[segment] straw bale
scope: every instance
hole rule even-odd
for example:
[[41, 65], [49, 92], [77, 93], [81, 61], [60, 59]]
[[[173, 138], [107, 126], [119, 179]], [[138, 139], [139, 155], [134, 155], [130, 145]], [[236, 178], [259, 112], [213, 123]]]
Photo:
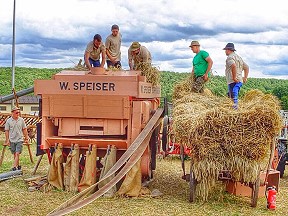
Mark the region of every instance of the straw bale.
[[[189, 95], [192, 91], [192, 85], [194, 81], [192, 74], [188, 77], [188, 78], [181, 81], [175, 85], [173, 91], [172, 96], [172, 100], [175, 101], [180, 99], [186, 95]], [[202, 93], [198, 93], [204, 95], [213, 96], [213, 94], [210, 89], [204, 87], [204, 92]]]
[[225, 97], [218, 97], [211, 95], [192, 93], [187, 94], [179, 99], [173, 101], [173, 128], [175, 136], [177, 142], [182, 144], [191, 148], [192, 158], [191, 157], [192, 169], [196, 179], [199, 183], [200, 190], [197, 190], [198, 195], [203, 199], [207, 199], [210, 190], [218, 179], [218, 175], [221, 170], [229, 170], [234, 180], [248, 183], [255, 182], [261, 169], [265, 169], [268, 163], [271, 146], [279, 132], [282, 123], [279, 113], [279, 102], [273, 95], [265, 94], [258, 90], [250, 90], [239, 102], [239, 110], [233, 110], [231, 100]]
[[146, 76], [146, 78], [147, 82], [152, 83], [153, 86], [156, 86], [160, 84], [160, 74], [158, 68], [151, 65], [150, 63], [141, 62], [136, 65], [136, 70], [140, 70], [142, 76]]

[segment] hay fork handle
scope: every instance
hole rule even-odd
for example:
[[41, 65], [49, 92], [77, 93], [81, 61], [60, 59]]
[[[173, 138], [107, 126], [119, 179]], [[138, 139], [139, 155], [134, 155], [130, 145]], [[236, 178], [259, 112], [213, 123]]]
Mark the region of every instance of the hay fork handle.
[[7, 145], [3, 145], [3, 147], [0, 160], [0, 165], [1, 167], [4, 159], [5, 152]]

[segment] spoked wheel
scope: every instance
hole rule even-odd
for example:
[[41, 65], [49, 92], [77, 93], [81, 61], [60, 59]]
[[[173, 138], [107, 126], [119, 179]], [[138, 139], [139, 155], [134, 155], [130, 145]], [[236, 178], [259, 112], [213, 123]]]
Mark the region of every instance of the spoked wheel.
[[260, 174], [259, 172], [256, 182], [252, 184], [252, 188], [251, 201], [251, 207], [256, 207], [257, 205], [259, 191], [260, 185]]
[[195, 202], [196, 196], [196, 187], [197, 183], [194, 177], [194, 174], [192, 168], [192, 163], [190, 167], [190, 172], [189, 187], [190, 191], [189, 196], [189, 202]]

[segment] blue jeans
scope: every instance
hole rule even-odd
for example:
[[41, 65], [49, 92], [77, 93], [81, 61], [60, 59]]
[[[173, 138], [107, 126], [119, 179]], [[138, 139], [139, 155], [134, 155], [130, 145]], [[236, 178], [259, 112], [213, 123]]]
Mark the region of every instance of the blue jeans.
[[238, 98], [240, 89], [242, 86], [243, 85], [242, 82], [235, 83], [234, 81], [234, 83], [230, 83], [228, 86], [228, 96], [233, 100], [234, 104], [233, 108], [237, 109], [238, 107]]
[[89, 59], [89, 63], [90, 63], [92, 67], [100, 67], [100, 60], [94, 60], [90, 58]]

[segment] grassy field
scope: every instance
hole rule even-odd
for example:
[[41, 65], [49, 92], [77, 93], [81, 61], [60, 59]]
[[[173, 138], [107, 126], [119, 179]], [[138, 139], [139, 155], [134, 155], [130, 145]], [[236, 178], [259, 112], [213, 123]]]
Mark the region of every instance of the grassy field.
[[[239, 197], [223, 192], [220, 184], [206, 203], [199, 200], [192, 204], [188, 202], [188, 194], [189, 190], [188, 183], [181, 179], [182, 174], [181, 163], [178, 157], [167, 157], [166, 159], [157, 159], [157, 167], [155, 171], [155, 177], [149, 186], [150, 189], [158, 189], [163, 193], [163, 197], [153, 198], [148, 197], [134, 198], [101, 198], [79, 210], [70, 214], [71, 215], [129, 215], [199, 215], [275, 215], [288, 215], [288, 176], [286, 171], [284, 178], [280, 180], [280, 189], [277, 195], [277, 207], [276, 211], [268, 211], [266, 208], [266, 198], [260, 198], [256, 208], [250, 208], [250, 198], [244, 197]], [[25, 147], [21, 156], [21, 160], [24, 176], [6, 181], [0, 183], [0, 215], [22, 215], [45, 215], [69, 198], [74, 194], [63, 191], [55, 190], [46, 193], [38, 191], [28, 192], [28, 187], [23, 179], [31, 177], [34, 165], [30, 161], [27, 148]], [[3, 164], [0, 168], [0, 173], [8, 171], [12, 166], [12, 155], [7, 148]], [[44, 156], [36, 174], [44, 176], [47, 172], [48, 166], [47, 157]], [[35, 156], [35, 143], [33, 143], [32, 149]], [[2, 151], [2, 146], [3, 140], [0, 140], [0, 151]], [[186, 161], [187, 165], [187, 170], [189, 161]], [[36, 155], [33, 161], [37, 160]]]

